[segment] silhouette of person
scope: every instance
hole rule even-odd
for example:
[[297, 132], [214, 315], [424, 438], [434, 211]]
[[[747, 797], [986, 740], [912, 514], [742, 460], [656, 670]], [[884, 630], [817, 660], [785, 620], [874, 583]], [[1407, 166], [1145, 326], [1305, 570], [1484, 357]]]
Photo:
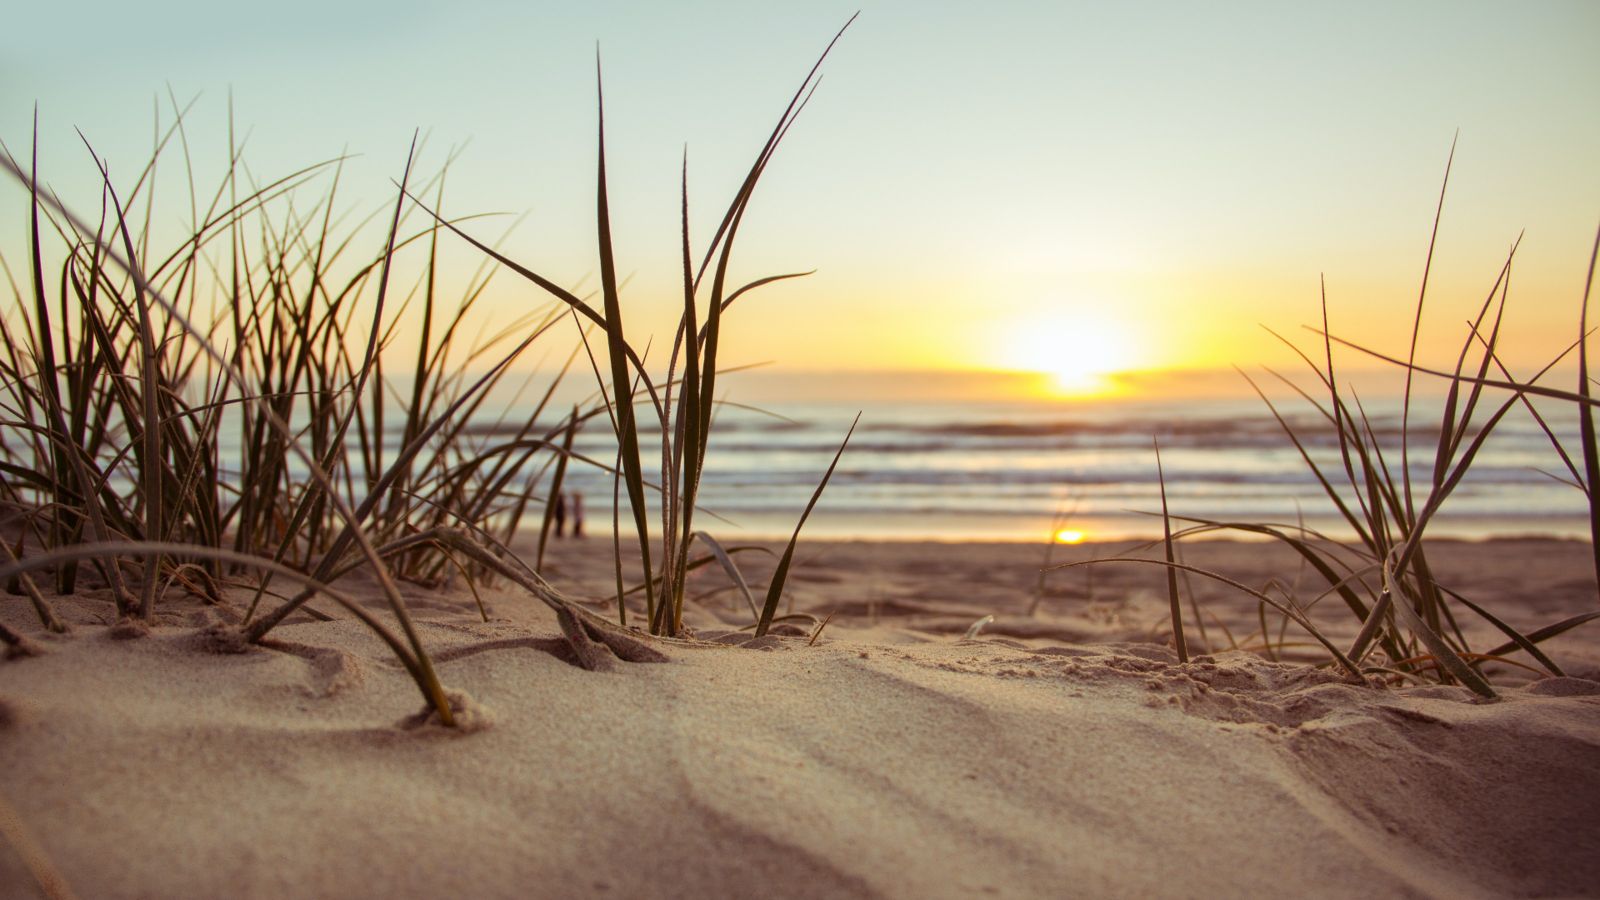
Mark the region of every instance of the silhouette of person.
[[567, 515], [567, 501], [565, 493], [558, 493], [554, 500], [555, 505], [553, 513], [555, 536], [558, 538], [563, 537]]
[[574, 491], [571, 496], [572, 536], [576, 538], [584, 538], [584, 516], [583, 493]]

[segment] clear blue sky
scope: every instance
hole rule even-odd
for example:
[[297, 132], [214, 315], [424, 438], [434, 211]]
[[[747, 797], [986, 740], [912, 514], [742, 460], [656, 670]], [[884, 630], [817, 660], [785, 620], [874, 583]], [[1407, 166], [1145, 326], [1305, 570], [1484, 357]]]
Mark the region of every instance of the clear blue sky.
[[[796, 366], [1030, 368], [1027, 333], [1082, 325], [1090, 341], [1122, 329], [1127, 367], [1210, 366], [1263, 354], [1258, 322], [1287, 330], [1313, 318], [1317, 274], [1327, 272], [1338, 326], [1395, 345], [1419, 276], [1440, 177], [1454, 132], [1461, 136], [1439, 261], [1440, 332], [1456, 328], [1519, 229], [1528, 229], [1517, 281], [1514, 351], [1531, 361], [1575, 329], [1575, 308], [1600, 206], [1600, 3], [954, 3], [868, 2], [827, 66], [823, 86], [769, 174], [741, 247], [746, 274], [818, 267], [818, 276], [755, 301], [735, 325], [742, 356]], [[350, 199], [365, 210], [384, 204], [415, 127], [429, 132], [427, 163], [470, 141], [450, 180], [449, 211], [532, 211], [511, 252], [563, 282], [593, 273], [594, 51], [603, 52], [617, 238], [646, 327], [664, 329], [674, 276], [678, 160], [688, 144], [698, 234], [705, 234], [790, 93], [854, 4], [288, 2], [265, 5], [171, 2], [30, 6], [0, 34], [0, 135], [15, 152], [26, 146], [33, 103], [39, 103], [46, 178], [70, 199], [90, 197], [92, 172], [72, 130], [79, 126], [123, 178], [144, 162], [155, 103], [202, 94], [189, 132], [194, 153], [220, 169], [230, 88], [255, 173], [267, 177], [351, 149]], [[23, 194], [5, 189], [0, 241], [13, 254]]]

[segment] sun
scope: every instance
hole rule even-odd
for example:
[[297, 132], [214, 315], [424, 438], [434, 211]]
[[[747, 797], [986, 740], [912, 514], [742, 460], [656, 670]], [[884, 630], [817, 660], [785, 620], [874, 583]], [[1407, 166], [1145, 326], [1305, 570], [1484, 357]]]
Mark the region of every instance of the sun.
[[1054, 536], [1056, 542], [1064, 544], [1073, 545], [1079, 544], [1085, 541], [1087, 536], [1082, 530], [1068, 528], [1057, 531]]
[[1118, 391], [1113, 375], [1137, 367], [1138, 355], [1124, 324], [1098, 312], [1059, 316], [1022, 323], [1015, 327], [998, 351], [1008, 369], [1030, 371], [1049, 376], [1051, 392], [1059, 396], [1076, 397], [1104, 396]]

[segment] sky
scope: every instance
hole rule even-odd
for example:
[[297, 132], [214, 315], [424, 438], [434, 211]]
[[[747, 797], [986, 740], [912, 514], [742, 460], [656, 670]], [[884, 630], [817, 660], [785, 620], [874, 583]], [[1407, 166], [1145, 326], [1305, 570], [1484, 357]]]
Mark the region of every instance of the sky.
[[[154, 118], [198, 96], [187, 124], [201, 184], [226, 161], [229, 95], [252, 171], [267, 179], [349, 151], [341, 197], [360, 214], [389, 205], [414, 131], [424, 132], [423, 172], [460, 150], [448, 177], [447, 213], [508, 212], [470, 226], [487, 241], [527, 214], [504, 244], [510, 256], [562, 284], [594, 283], [595, 49], [603, 57], [610, 191], [630, 338], [669, 340], [677, 303], [679, 169], [687, 152], [694, 237], [704, 241], [794, 89], [834, 33], [859, 7], [860, 15], [825, 64], [822, 84], [766, 174], [739, 241], [734, 271], [744, 277], [816, 269], [814, 276], [765, 289], [731, 313], [724, 360], [775, 363], [774, 372], [859, 371], [1044, 372], [1048, 378], [972, 377], [1065, 396], [1217, 384], [1216, 371], [1289, 359], [1264, 326], [1302, 340], [1319, 317], [1319, 279], [1326, 278], [1332, 331], [1382, 350], [1404, 352], [1447, 158], [1459, 132], [1422, 335], [1425, 357], [1449, 357], [1520, 233], [1504, 349], [1519, 372], [1542, 364], [1572, 341], [1600, 204], [1600, 5], [1591, 2], [1223, 3], [588, 3], [284, 2], [256, 5], [161, 1], [137, 4], [32, 5], [0, 35], [0, 139], [21, 153], [38, 104], [42, 176], [72, 204], [97, 203], [95, 175], [76, 128], [125, 180], [148, 156]], [[1, 188], [0, 251], [13, 258], [24, 248], [25, 193]], [[534, 287], [498, 280], [488, 308], [507, 317], [542, 300]], [[177, 234], [189, 213], [177, 196], [160, 210]], [[462, 279], [476, 258], [458, 245], [449, 257]]]

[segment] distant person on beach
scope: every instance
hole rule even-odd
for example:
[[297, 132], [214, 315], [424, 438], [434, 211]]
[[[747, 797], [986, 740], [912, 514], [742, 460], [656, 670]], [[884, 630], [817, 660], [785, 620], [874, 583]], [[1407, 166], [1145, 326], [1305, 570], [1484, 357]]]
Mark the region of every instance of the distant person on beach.
[[567, 514], [567, 502], [565, 493], [558, 493], [554, 500], [555, 505], [553, 515], [555, 537], [559, 538], [563, 536]]
[[584, 538], [584, 511], [583, 494], [579, 492], [573, 492], [571, 499], [572, 527], [572, 536], [576, 538]]

